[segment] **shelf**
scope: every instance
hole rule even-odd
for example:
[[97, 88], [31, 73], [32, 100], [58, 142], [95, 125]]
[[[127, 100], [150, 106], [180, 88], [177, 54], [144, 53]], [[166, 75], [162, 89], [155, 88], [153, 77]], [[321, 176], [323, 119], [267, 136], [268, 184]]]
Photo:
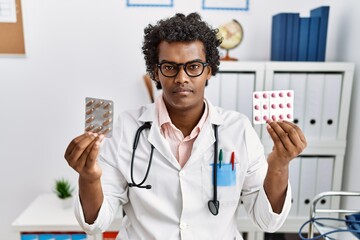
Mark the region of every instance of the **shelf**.
[[220, 71], [226, 71], [236, 72], [251, 71], [262, 70], [260, 69], [276, 72], [343, 72], [348, 71], [353, 72], [355, 67], [355, 63], [345, 62], [279, 62], [274, 61], [270, 62], [244, 61], [245, 62], [237, 61], [220, 61]]
[[[13, 229], [18, 232], [59, 232], [63, 231], [67, 232], [72, 231], [77, 232], [81, 232], [83, 231], [76, 220], [74, 212], [73, 207], [63, 209], [60, 201], [55, 194], [41, 194], [13, 221], [12, 226]], [[114, 221], [109, 230], [111, 231], [115, 230], [118, 231], [122, 220], [121, 214], [118, 214]]]
[[66, 209], [62, 209], [61, 203], [57, 196], [53, 194], [45, 194], [37, 197], [27, 208], [12, 224], [13, 229], [17, 231], [26, 232], [43, 231], [41, 232], [50, 231], [82, 231], [76, 220], [72, 207]]

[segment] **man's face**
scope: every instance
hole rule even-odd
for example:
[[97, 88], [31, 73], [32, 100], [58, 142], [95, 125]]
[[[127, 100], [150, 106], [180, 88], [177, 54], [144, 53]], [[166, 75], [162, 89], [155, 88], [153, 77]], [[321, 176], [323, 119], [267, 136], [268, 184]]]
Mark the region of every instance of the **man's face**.
[[[204, 70], [200, 76], [192, 77], [187, 75], [187, 74], [184, 70], [184, 65], [180, 66], [180, 69], [176, 76], [172, 77], [167, 77], [163, 75], [165, 73], [165, 69], [172, 70], [171, 65], [164, 64], [162, 68], [164, 70], [163, 73], [161, 72], [159, 67], [155, 67], [155, 77], [157, 81], [160, 81], [163, 91], [163, 97], [166, 105], [169, 111], [174, 110], [186, 111], [203, 105], [204, 92], [206, 80], [211, 78], [211, 68], [205, 65]], [[195, 61], [206, 62], [206, 56], [203, 44], [201, 41], [186, 42], [175, 42], [171, 43], [163, 41], [159, 45], [159, 63], [173, 63], [182, 64], [189, 63], [187, 66], [187, 70], [190, 75], [195, 75], [192, 73], [196, 72], [196, 65], [193, 66], [190, 62]], [[201, 68], [204, 66], [198, 64]]]

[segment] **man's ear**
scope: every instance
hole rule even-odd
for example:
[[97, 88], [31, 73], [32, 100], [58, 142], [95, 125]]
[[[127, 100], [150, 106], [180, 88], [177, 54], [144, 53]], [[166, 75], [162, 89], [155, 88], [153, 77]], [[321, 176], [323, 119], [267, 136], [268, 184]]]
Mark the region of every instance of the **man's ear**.
[[206, 78], [208, 82], [209, 78], [210, 80], [212, 76], [212, 70], [211, 66], [208, 65], [207, 67], [208, 71]]
[[162, 87], [160, 81], [158, 72], [159, 72], [157, 67], [154, 67], [154, 81], [156, 81], [156, 87], [158, 90], [162, 89]]
[[157, 66], [155, 66], [153, 70], [154, 74], [154, 80], [158, 82], [159, 82], [159, 76], [158, 71], [159, 73]]

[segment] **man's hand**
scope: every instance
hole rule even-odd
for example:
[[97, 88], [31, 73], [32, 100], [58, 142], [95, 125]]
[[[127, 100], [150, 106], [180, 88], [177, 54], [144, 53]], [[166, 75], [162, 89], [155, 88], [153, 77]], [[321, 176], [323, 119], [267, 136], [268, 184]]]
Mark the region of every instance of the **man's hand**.
[[307, 144], [306, 139], [303, 133], [299, 127], [295, 124], [291, 122], [285, 121], [269, 121], [267, 127], [267, 129], [274, 143], [273, 151], [270, 154], [268, 158], [269, 168], [276, 167], [280, 168], [288, 165], [291, 160], [296, 157], [306, 148]]
[[88, 132], [77, 137], [71, 141], [66, 150], [64, 156], [68, 163], [75, 171], [79, 173], [81, 179], [89, 182], [93, 182], [99, 180], [101, 176], [102, 172], [100, 168], [97, 163], [97, 157], [99, 152], [99, 148], [100, 144], [104, 137], [105, 136], [100, 134]]
[[90, 224], [96, 220], [100, 208], [103, 201], [103, 196], [100, 179], [102, 172], [97, 162], [97, 158], [100, 144], [104, 137], [104, 135], [95, 133], [88, 132], [73, 139], [68, 146], [65, 152], [65, 158], [70, 166], [79, 173], [79, 194], [84, 214], [85, 221]]
[[270, 203], [274, 212], [281, 213], [285, 200], [288, 181], [289, 169], [289, 164], [291, 160], [299, 155], [305, 148], [307, 144], [304, 134], [298, 126], [293, 123], [286, 121], [268, 121], [267, 129], [274, 143], [273, 151], [268, 155], [268, 169], [264, 184], [264, 188]]

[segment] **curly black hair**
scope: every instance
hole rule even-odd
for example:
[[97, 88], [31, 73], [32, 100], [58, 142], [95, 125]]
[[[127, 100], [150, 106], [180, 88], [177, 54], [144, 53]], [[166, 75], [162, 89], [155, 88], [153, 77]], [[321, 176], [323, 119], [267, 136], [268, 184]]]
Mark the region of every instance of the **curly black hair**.
[[[154, 66], [158, 63], [158, 46], [162, 41], [171, 42], [190, 42], [198, 40], [202, 42], [204, 45], [206, 53], [206, 62], [208, 62], [212, 70], [212, 75], [215, 75], [219, 69], [220, 59], [218, 47], [221, 43], [222, 39], [217, 36], [218, 30], [213, 28], [201, 19], [201, 16], [197, 13], [191, 13], [186, 16], [180, 13], [177, 13], [172, 17], [160, 20], [154, 26], [150, 24], [144, 29], [144, 40], [142, 49], [146, 65], [146, 70], [150, 76], [151, 79], [155, 80]], [[157, 82], [156, 88], [161, 89], [160, 82]]]

